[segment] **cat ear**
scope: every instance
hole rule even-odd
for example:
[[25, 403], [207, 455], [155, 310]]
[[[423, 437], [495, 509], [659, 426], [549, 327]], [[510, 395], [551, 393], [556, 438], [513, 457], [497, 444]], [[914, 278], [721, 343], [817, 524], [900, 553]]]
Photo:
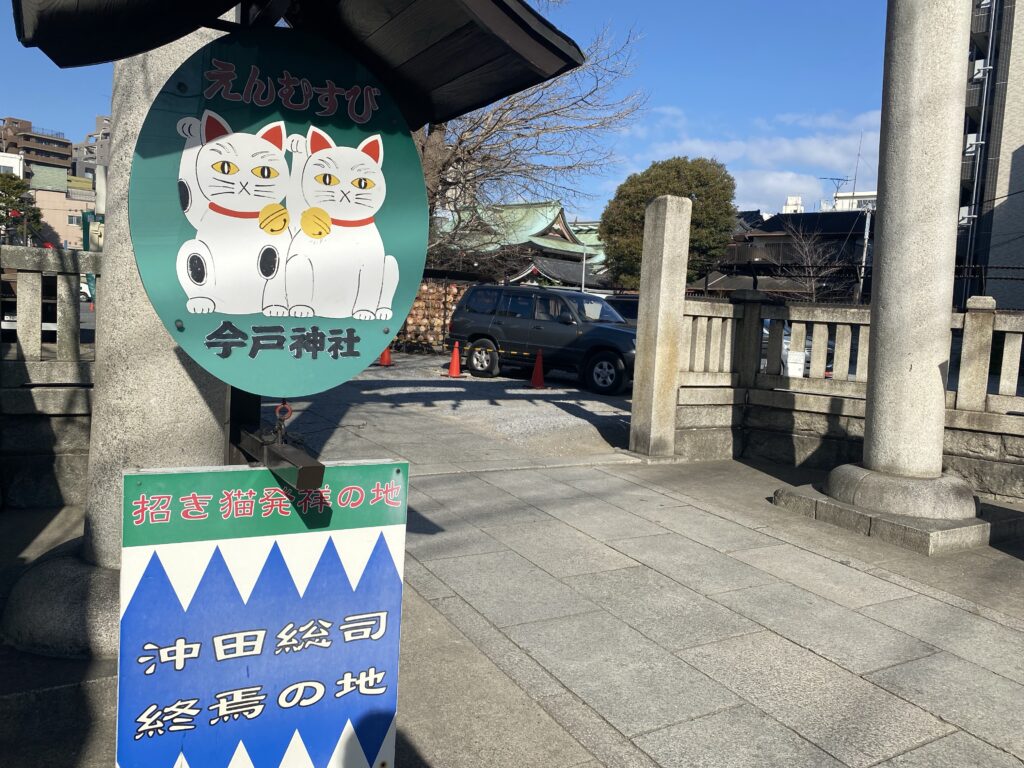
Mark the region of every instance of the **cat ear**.
[[380, 135], [375, 135], [368, 138], [358, 145], [358, 149], [373, 159], [376, 164], [381, 165], [382, 163], [383, 150], [382, 141]]
[[282, 121], [277, 121], [263, 128], [257, 135], [261, 138], [269, 142], [279, 149], [283, 151], [286, 132], [284, 122]]
[[329, 135], [313, 126], [310, 126], [307, 136], [309, 153], [312, 154], [325, 149], [334, 148], [335, 144]]
[[201, 127], [202, 143], [207, 143], [228, 134], [233, 133], [226, 121], [217, 114], [207, 109], [203, 115], [201, 122]]

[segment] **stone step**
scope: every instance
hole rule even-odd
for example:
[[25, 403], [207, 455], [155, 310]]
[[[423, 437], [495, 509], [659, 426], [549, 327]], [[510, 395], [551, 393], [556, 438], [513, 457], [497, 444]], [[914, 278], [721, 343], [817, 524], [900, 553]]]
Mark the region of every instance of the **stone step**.
[[1024, 505], [1013, 504], [980, 499], [977, 517], [966, 519], [937, 519], [901, 514], [876, 512], [839, 502], [825, 495], [810, 484], [792, 489], [783, 488], [776, 491], [773, 497], [774, 504], [815, 519], [885, 541], [930, 556], [973, 548], [1024, 537]]
[[0, 752], [4, 768], [46, 768], [50, 766], [76, 768], [109, 768], [114, 765], [117, 685], [117, 660], [69, 660], [48, 658], [24, 653], [0, 644]]
[[25, 566], [49, 551], [82, 537], [84, 529], [84, 510], [76, 505], [61, 508], [7, 510], [0, 514], [0, 612], [14, 582]]

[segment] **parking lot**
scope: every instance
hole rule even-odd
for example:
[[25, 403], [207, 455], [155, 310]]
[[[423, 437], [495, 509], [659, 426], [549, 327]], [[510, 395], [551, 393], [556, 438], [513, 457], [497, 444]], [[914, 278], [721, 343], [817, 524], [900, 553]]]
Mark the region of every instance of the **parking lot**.
[[374, 450], [410, 460], [415, 470], [435, 471], [447, 465], [453, 468], [481, 467], [483, 462], [567, 461], [587, 457], [612, 456], [628, 446], [630, 392], [615, 396], [596, 395], [580, 387], [575, 378], [555, 371], [547, 377], [545, 390], [531, 388], [529, 372], [509, 369], [496, 378], [447, 378], [448, 356], [394, 354], [392, 367], [372, 366], [354, 380], [321, 395], [293, 402], [297, 413], [288, 430], [299, 434], [310, 451], [327, 460], [370, 456]]

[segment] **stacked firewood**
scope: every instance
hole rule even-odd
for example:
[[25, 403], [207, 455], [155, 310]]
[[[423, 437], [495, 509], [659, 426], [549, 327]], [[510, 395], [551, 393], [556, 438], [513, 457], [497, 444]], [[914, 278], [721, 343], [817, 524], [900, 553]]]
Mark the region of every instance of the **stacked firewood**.
[[447, 333], [447, 326], [456, 305], [470, 284], [427, 279], [421, 285], [408, 316], [396, 339], [398, 343], [406, 342], [417, 346], [442, 347]]

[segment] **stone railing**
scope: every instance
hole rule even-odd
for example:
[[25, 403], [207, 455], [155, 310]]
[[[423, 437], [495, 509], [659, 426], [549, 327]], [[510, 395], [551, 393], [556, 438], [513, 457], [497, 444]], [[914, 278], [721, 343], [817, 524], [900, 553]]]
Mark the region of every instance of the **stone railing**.
[[0, 506], [22, 508], [63, 506], [68, 499], [79, 498], [87, 462], [95, 347], [93, 322], [84, 322], [81, 313], [81, 287], [86, 275], [100, 273], [100, 254], [0, 245], [0, 266], [2, 270], [2, 333], [0, 337]]
[[[743, 378], [754, 388], [857, 397], [865, 396], [870, 338], [870, 308], [834, 305], [778, 304], [759, 301], [753, 292], [744, 292], [736, 302], [702, 299], [687, 299], [681, 337], [680, 386], [733, 386]], [[1021, 356], [1024, 333], [1024, 312], [1000, 312], [989, 297], [974, 297], [964, 313], [951, 313], [952, 336], [947, 401], [951, 409], [1024, 414], [1024, 381], [1021, 376]], [[746, 325], [760, 326], [760, 354], [732, 354], [738, 337]]]
[[[755, 291], [738, 292], [731, 300], [686, 299], [681, 323], [674, 454], [694, 461], [727, 458], [762, 458], [789, 464], [827, 468], [861, 459], [864, 411], [871, 335], [869, 307], [775, 303]], [[999, 312], [991, 298], [975, 296], [964, 313], [950, 313], [951, 347], [947, 378], [946, 468], [965, 476], [980, 493], [1010, 499], [1024, 499], [1024, 381], [1021, 364], [1024, 312]]]

